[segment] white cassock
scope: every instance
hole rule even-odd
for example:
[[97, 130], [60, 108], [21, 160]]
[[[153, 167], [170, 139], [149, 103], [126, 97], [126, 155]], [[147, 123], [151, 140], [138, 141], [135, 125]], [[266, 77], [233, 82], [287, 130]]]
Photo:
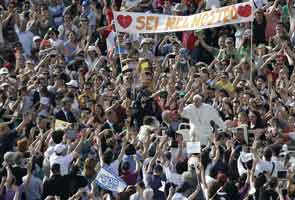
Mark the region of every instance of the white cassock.
[[195, 135], [198, 142], [198, 140], [199, 140], [201, 144], [207, 145], [209, 137], [212, 133], [212, 129], [210, 123], [211, 119], [212, 120], [222, 129], [226, 127], [223, 121], [220, 117], [218, 112], [212, 106], [208, 104], [203, 103], [197, 108], [194, 104], [190, 104], [185, 107], [184, 108], [181, 114], [182, 117], [185, 118], [189, 119], [190, 123], [190, 134], [191, 136]]

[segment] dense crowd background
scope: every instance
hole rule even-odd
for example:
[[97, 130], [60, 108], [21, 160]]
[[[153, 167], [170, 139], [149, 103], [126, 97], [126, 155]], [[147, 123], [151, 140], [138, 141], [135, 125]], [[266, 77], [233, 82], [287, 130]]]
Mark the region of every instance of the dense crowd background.
[[[113, 11], [145, 12], [175, 15], [189, 15], [240, 2], [219, 0], [73, 0], [0, 0], [0, 160], [2, 164], [0, 172], [0, 200], [78, 199], [159, 200], [169, 199], [174, 200], [234, 200], [242, 199], [271, 200], [295, 200], [295, 153], [291, 152], [295, 145], [295, 73], [294, 68], [295, 50], [295, 2], [291, 0], [254, 0], [255, 18], [252, 23], [244, 23], [197, 31], [156, 34], [133, 34], [117, 33], [113, 21]], [[109, 170], [114, 176], [119, 177], [128, 185], [122, 192], [109, 191], [95, 182], [96, 174], [103, 168]], [[202, 143], [201, 153], [188, 153], [186, 135], [178, 129], [181, 123], [191, 124], [189, 138]], [[68, 123], [65, 128], [56, 128], [58, 119]]]

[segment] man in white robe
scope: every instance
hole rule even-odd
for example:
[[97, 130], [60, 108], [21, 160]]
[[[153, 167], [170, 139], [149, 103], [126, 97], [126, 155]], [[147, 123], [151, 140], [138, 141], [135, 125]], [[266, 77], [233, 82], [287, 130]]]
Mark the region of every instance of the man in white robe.
[[195, 141], [200, 141], [201, 145], [207, 145], [208, 141], [209, 138], [212, 133], [212, 129], [210, 123], [211, 120], [215, 122], [221, 129], [225, 129], [225, 125], [223, 121], [220, 117], [218, 112], [211, 105], [203, 103], [202, 101], [202, 97], [199, 95], [195, 95], [193, 98], [193, 103], [188, 105], [183, 108], [183, 106], [180, 106], [179, 112], [182, 117], [185, 118], [189, 119], [190, 123], [190, 132], [191, 138], [192, 136]]

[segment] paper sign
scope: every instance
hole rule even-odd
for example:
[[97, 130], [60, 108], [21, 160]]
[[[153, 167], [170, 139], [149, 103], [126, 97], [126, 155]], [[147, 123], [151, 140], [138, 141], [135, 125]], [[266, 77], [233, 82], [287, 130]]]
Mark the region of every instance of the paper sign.
[[191, 154], [194, 153], [200, 153], [201, 151], [201, 146], [200, 142], [187, 142], [186, 145], [186, 149], [187, 153]]
[[144, 13], [124, 12], [114, 12], [114, 20], [116, 29], [118, 32], [139, 33], [154, 33], [169, 32], [197, 30], [215, 27], [245, 22], [253, 21], [254, 17], [254, 10], [255, 8], [252, 2], [243, 2], [245, 3], [236, 4], [219, 8], [189, 16], [179, 16], [165, 15]]
[[164, 192], [165, 192], [165, 186], [166, 182], [162, 181], [161, 182], [162, 186], [158, 189], [159, 191]]
[[55, 130], [57, 130], [59, 129], [63, 130], [67, 128], [72, 124], [61, 120], [56, 119], [55, 122]]
[[127, 184], [119, 177], [110, 171], [102, 167], [98, 173], [95, 180], [96, 184], [102, 188], [113, 192], [122, 192], [127, 186]]

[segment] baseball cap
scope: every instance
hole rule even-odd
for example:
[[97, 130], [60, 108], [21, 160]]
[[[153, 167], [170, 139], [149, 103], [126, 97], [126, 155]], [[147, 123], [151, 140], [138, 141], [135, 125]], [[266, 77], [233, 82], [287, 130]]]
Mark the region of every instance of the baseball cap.
[[41, 40], [41, 37], [39, 36], [34, 36], [33, 39], [34, 43], [36, 40]]
[[8, 69], [3, 67], [3, 68], [0, 69], [0, 75], [5, 75], [9, 73]]
[[96, 49], [96, 47], [94, 46], [89, 46], [88, 49], [88, 51], [95, 51]]
[[65, 84], [68, 86], [69, 86], [77, 88], [79, 87], [78, 84], [79, 83], [75, 80], [71, 80]]
[[5, 82], [1, 84], [0, 87], [1, 88], [3, 88], [8, 86], [10, 85], [6, 82]]
[[82, 2], [82, 6], [87, 6], [91, 3], [87, 0], [85, 0]]
[[145, 38], [141, 41], [140, 46], [141, 49], [144, 44], [148, 44], [152, 43], [152, 40], [149, 38]]

